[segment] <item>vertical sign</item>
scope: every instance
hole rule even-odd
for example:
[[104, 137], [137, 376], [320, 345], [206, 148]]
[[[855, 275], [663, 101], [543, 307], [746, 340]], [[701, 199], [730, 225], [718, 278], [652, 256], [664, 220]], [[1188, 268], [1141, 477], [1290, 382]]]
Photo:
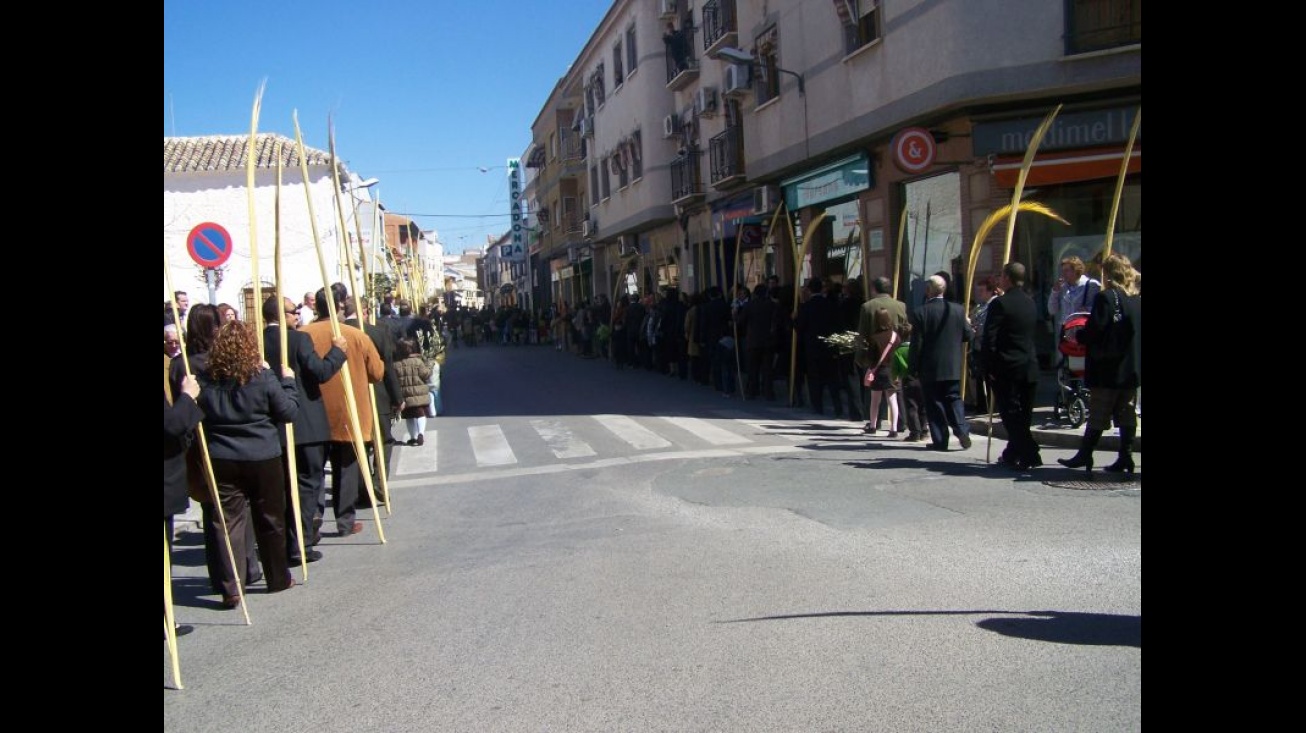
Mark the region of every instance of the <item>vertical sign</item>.
[[521, 162], [519, 158], [509, 158], [507, 162], [509, 189], [511, 231], [508, 242], [502, 245], [500, 251], [500, 258], [505, 261], [516, 262], [521, 262], [525, 260], [526, 250], [526, 222], [523, 214], [522, 197], [522, 185]]

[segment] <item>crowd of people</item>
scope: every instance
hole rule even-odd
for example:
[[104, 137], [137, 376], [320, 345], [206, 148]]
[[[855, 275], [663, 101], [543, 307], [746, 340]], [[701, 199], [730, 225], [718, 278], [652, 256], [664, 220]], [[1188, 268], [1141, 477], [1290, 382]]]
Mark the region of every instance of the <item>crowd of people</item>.
[[[423, 445], [425, 420], [441, 410], [439, 370], [444, 357], [444, 328], [437, 314], [424, 308], [414, 316], [410, 303], [384, 301], [374, 320], [365, 301], [360, 308], [342, 283], [315, 292], [305, 294], [303, 303], [271, 296], [261, 305], [264, 333], [223, 305], [190, 304], [188, 294], [179, 291], [165, 306], [164, 341], [165, 456], [165, 523], [170, 541], [174, 517], [188, 510], [188, 498], [200, 503], [209, 586], [223, 608], [238, 609], [248, 586], [263, 579], [270, 594], [294, 587], [290, 567], [324, 558], [318, 547], [327, 510], [327, 471], [330, 466], [331, 514], [337, 536], [350, 536], [364, 530], [355, 513], [373, 502], [360, 488], [369, 478], [377, 503], [386, 504], [379, 470], [389, 471], [395, 438], [392, 424], [402, 416], [408, 431], [407, 445]], [[299, 502], [298, 515], [289, 492], [294, 485]]]

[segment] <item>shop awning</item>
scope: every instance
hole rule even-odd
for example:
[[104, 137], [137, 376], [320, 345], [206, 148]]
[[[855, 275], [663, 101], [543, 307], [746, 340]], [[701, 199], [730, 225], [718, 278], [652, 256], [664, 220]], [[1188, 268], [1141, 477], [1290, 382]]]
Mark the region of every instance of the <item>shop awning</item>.
[[[1026, 181], [1026, 186], [1046, 185], [1118, 177], [1124, 148], [1070, 151], [1039, 154], [1033, 163]], [[995, 159], [992, 169], [995, 182], [1000, 186], [1010, 188], [1015, 187], [1024, 156], [1000, 156]], [[1132, 152], [1128, 169], [1129, 173], [1141, 172], [1141, 148], [1136, 146]]]

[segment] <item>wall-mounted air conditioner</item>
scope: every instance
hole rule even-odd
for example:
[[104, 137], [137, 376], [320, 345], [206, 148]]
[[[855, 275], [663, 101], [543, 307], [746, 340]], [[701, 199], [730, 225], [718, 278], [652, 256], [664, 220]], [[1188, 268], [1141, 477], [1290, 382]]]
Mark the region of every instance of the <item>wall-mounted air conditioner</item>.
[[751, 91], [750, 82], [750, 67], [746, 64], [730, 64], [726, 69], [723, 94], [730, 97], [736, 97], [741, 96]]
[[591, 219], [585, 219], [583, 223], [582, 233], [585, 238], [590, 238], [596, 235], [597, 229], [597, 222]]
[[709, 86], [705, 86], [700, 88], [696, 91], [694, 104], [695, 112], [702, 117], [711, 117], [715, 115], [717, 107], [717, 103], [716, 88]]
[[664, 117], [663, 138], [672, 138], [680, 135], [680, 125], [677, 115], [673, 113]]
[[676, 0], [659, 0], [659, 17], [665, 19], [674, 18], [677, 13], [677, 4]]
[[781, 192], [778, 186], [770, 185], [754, 188], [753, 193], [753, 214], [762, 214], [771, 212], [779, 205]]
[[588, 116], [581, 118], [580, 128], [580, 132], [583, 137], [592, 137], [594, 133], [593, 118]]

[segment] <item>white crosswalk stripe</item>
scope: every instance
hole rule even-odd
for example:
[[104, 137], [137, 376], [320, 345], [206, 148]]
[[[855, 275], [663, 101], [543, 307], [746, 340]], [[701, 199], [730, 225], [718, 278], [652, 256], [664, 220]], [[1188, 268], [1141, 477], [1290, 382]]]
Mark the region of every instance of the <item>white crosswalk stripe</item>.
[[713, 445], [732, 445], [752, 442], [749, 438], [717, 426], [705, 420], [691, 417], [662, 415], [662, 419], [687, 431]]
[[[533, 432], [513, 429], [513, 422], [426, 430], [424, 446], [400, 446], [393, 477], [413, 482], [436, 473], [464, 479], [488, 468], [515, 474], [550, 470], [547, 455], [570, 463], [554, 467], [567, 468], [653, 459], [660, 454], [682, 458], [769, 453], [796, 449], [802, 443], [861, 433], [859, 424], [798, 416], [788, 411], [754, 411], [725, 409], [711, 411], [706, 418], [666, 414], [631, 416], [619, 414], [526, 419]], [[777, 439], [790, 445], [776, 446]], [[441, 461], [440, 449], [447, 453]]]
[[481, 467], [490, 466], [503, 466], [517, 463], [517, 459], [499, 425], [483, 425], [481, 426], [471, 426], [467, 430], [476, 459], [477, 465]]
[[545, 442], [557, 458], [573, 458], [592, 457], [597, 454], [592, 447], [565, 428], [560, 420], [530, 420], [532, 426]]
[[428, 429], [424, 434], [424, 446], [405, 446], [399, 453], [395, 470], [395, 475], [402, 475], [420, 473], [433, 473], [438, 471], [438, 431]]
[[638, 450], [647, 450], [672, 447], [672, 443], [650, 430], [644, 427], [630, 417], [622, 415], [594, 415], [593, 418], [619, 438]]

